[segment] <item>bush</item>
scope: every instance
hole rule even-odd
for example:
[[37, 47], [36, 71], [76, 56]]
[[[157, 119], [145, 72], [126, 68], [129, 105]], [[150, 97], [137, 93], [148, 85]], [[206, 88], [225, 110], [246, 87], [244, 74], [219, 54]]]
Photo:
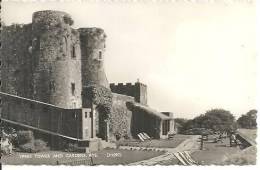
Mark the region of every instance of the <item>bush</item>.
[[1, 140], [1, 154], [8, 155], [6, 154], [11, 154], [12, 153], [12, 149], [13, 149], [12, 143], [10, 143], [9, 139], [5, 137], [2, 137]]
[[17, 138], [18, 142], [20, 145], [23, 144], [32, 143], [33, 139], [34, 139], [33, 132], [31, 131], [18, 131], [17, 134]]
[[33, 142], [30, 142], [19, 146], [19, 151], [23, 152], [34, 153], [36, 152], [35, 146]]
[[17, 134], [16, 130], [12, 127], [6, 125], [2, 123], [1, 123], [0, 127], [1, 131], [0, 135], [2, 139], [2, 137], [6, 137], [10, 140], [12, 144], [17, 144]]
[[78, 147], [78, 145], [77, 144], [69, 143], [66, 149], [64, 150], [67, 152], [73, 152], [77, 151]]
[[19, 144], [18, 151], [22, 152], [33, 153], [49, 150], [49, 147], [47, 147], [47, 143], [44, 141], [40, 139], [35, 139], [37, 140], [31, 140], [33, 141], [20, 145]]
[[36, 139], [34, 142], [35, 150], [38, 152], [49, 150], [49, 147], [47, 147], [47, 142], [44, 141], [40, 139]]

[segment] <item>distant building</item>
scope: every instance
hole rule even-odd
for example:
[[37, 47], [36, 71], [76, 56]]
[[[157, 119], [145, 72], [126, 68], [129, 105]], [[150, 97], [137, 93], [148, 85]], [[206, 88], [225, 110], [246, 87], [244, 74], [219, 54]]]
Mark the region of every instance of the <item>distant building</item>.
[[157, 138], [166, 137], [168, 132], [174, 128], [173, 114], [161, 113], [149, 108], [147, 101], [147, 86], [139, 82], [132, 84], [109, 84], [104, 69], [104, 56], [106, 47], [105, 43], [106, 35], [103, 29], [97, 28], [86, 28], [72, 29], [73, 21], [67, 13], [47, 10], [49, 11], [41, 11], [33, 13], [32, 23], [23, 25], [18, 25], [4, 26], [1, 33], [1, 37], [2, 47], [0, 51], [0, 84], [1, 88], [0, 97], [0, 111], [2, 121], [11, 125], [30, 129], [48, 138], [51, 144], [59, 146], [63, 141], [78, 142], [80, 146], [87, 147], [93, 150], [98, 149], [101, 140], [113, 140], [114, 136], [119, 133], [122, 138], [125, 134], [130, 137], [136, 137], [139, 132], [146, 132], [152, 137]]

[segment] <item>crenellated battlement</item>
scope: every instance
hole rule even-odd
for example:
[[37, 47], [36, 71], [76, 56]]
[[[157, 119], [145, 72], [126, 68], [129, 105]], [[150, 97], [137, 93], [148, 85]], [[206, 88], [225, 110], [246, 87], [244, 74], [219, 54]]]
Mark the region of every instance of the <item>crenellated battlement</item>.
[[139, 82], [135, 82], [137, 83], [122, 83], [114, 84], [116, 83], [111, 83], [110, 86], [111, 91], [115, 93], [122, 94], [134, 97], [136, 102], [138, 102], [146, 105], [147, 103], [147, 85], [144, 84]]
[[147, 87], [147, 85], [143, 83], [139, 82], [133, 83], [127, 82], [129, 83], [110, 83], [110, 87], [119, 87], [117, 86], [121, 87], [125, 86], [128, 87], [132, 86], [133, 87], [137, 85], [138, 85], [142, 86]]

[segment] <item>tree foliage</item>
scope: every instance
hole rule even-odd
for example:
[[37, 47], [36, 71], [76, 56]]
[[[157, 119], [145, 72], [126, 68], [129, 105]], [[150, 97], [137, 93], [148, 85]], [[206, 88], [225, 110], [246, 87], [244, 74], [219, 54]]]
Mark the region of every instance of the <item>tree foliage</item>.
[[174, 118], [175, 126], [177, 126], [178, 132], [179, 133], [181, 133], [184, 129], [186, 124], [189, 120], [188, 119], [180, 118], [176, 118], [175, 120]]
[[206, 113], [194, 118], [195, 119], [190, 120], [185, 123], [185, 127], [184, 130], [190, 129], [193, 128], [204, 128], [211, 129], [215, 131], [231, 131], [237, 129], [236, 124], [234, 116], [228, 111], [223, 109], [213, 109], [206, 112]]
[[247, 113], [238, 118], [237, 122], [239, 126], [239, 127], [243, 128], [252, 129], [257, 127], [257, 121], [256, 123], [257, 114], [257, 110], [254, 109], [247, 112]]

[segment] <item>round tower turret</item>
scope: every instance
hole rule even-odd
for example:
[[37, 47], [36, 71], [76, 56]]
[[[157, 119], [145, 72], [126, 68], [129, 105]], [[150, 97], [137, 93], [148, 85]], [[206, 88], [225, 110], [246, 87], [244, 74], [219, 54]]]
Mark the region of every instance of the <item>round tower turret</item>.
[[48, 103], [50, 103], [63, 108], [77, 108], [81, 107], [81, 91], [82, 87], [81, 80], [81, 60], [79, 36], [78, 32], [72, 29], [70, 26], [73, 22], [69, 15], [66, 13], [58, 11], [51, 11], [41, 11], [33, 13], [32, 28], [32, 47], [31, 47], [33, 59], [33, 80], [34, 90], [33, 95], [34, 99]]
[[105, 43], [106, 35], [103, 29], [97, 28], [81, 28], [79, 29], [80, 35], [81, 46], [82, 64], [82, 83], [83, 87], [85, 87], [91, 84], [95, 84], [100, 85], [109, 89], [109, 85], [105, 72], [104, 67], [104, 63]]

